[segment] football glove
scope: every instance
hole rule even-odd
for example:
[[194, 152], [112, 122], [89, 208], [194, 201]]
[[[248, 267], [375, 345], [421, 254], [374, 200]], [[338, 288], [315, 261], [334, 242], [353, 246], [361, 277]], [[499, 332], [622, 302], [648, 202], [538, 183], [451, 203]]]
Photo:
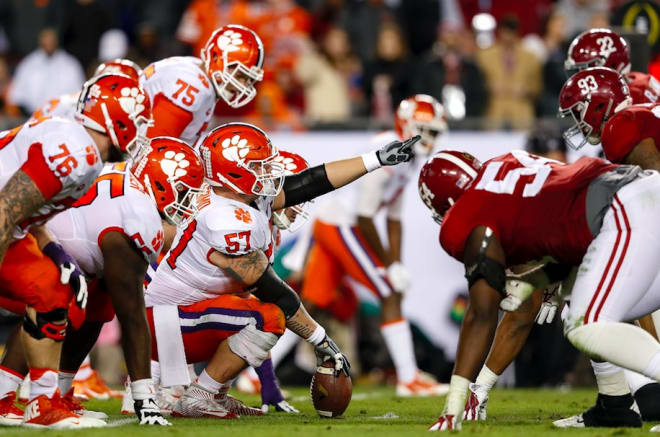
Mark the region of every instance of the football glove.
[[535, 291], [535, 287], [530, 283], [517, 279], [507, 278], [505, 288], [506, 297], [500, 302], [500, 308], [505, 311], [516, 311], [525, 300]]
[[326, 335], [323, 340], [315, 347], [315, 352], [317, 359], [317, 366], [319, 366], [329, 359], [333, 359], [335, 363], [335, 371], [342, 371], [349, 377], [350, 364], [348, 360], [341, 352], [332, 339]]
[[264, 414], [268, 413], [271, 405], [273, 406], [276, 412], [283, 412], [291, 414], [298, 414], [301, 412], [294, 407], [285, 400], [272, 404], [262, 404], [261, 409]]
[[461, 430], [461, 423], [456, 416], [448, 414], [442, 414], [433, 425], [428, 428], [429, 431], [434, 431]]
[[387, 278], [396, 292], [403, 293], [410, 287], [411, 283], [411, 276], [408, 270], [402, 263], [398, 262], [394, 262], [388, 267], [386, 272]]
[[61, 245], [55, 242], [49, 242], [42, 250], [43, 254], [51, 258], [60, 270], [61, 273], [60, 280], [63, 285], [69, 285], [74, 295], [76, 305], [82, 309], [86, 308], [88, 297], [88, 293], [87, 284], [84, 276], [77, 263], [73, 257], [67, 253]]
[[463, 418], [467, 421], [471, 421], [486, 420], [487, 416], [487, 408], [489, 391], [482, 386], [472, 383], [469, 385], [470, 395], [466, 404]]
[[550, 286], [544, 290], [544, 294], [543, 301], [535, 319], [536, 323], [540, 325], [547, 323], [550, 324], [554, 319], [561, 301], [560, 293], [561, 283]]
[[421, 136], [417, 135], [404, 141], [393, 141], [375, 152], [379, 162], [383, 166], [391, 166], [410, 161], [414, 156], [413, 145], [421, 139]]
[[162, 416], [160, 409], [156, 403], [154, 398], [148, 398], [143, 400], [134, 400], [134, 406], [135, 414], [137, 415], [139, 425], [145, 425], [171, 426], [171, 423]]

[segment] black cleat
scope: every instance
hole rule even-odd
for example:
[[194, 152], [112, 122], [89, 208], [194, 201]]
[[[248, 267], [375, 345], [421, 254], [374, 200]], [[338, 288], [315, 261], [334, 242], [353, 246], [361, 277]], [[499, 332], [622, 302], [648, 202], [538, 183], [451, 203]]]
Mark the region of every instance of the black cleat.
[[559, 420], [553, 422], [554, 426], [562, 428], [606, 427], [642, 427], [642, 420], [637, 405], [631, 394], [619, 396], [604, 395], [599, 393], [595, 405], [582, 414]]
[[643, 386], [635, 392], [634, 397], [641, 413], [642, 419], [645, 421], [660, 421], [660, 383], [650, 383]]

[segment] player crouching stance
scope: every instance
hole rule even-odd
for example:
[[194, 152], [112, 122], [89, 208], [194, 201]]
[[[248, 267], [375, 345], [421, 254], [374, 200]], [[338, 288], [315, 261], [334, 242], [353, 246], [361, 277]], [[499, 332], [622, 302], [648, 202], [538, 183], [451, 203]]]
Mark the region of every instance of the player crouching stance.
[[660, 215], [660, 175], [653, 171], [643, 171], [637, 166], [618, 166], [596, 159], [584, 158], [574, 164], [566, 165], [518, 151], [497, 157], [481, 166], [471, 155], [446, 150], [431, 158], [422, 170], [419, 184], [421, 197], [442, 223], [440, 239], [443, 248], [455, 258], [464, 262], [470, 290], [470, 304], [462, 325], [454, 373], [444, 411], [430, 430], [460, 429], [468, 386], [476, 375], [490, 347], [497, 323], [499, 309], [514, 301], [520, 302], [529, 296], [505, 296], [505, 268], [550, 256], [562, 264], [579, 267], [571, 299], [570, 309], [565, 325], [565, 334], [572, 344], [590, 356], [642, 373], [656, 380], [660, 378], [660, 345], [648, 332], [622, 321], [637, 319], [660, 307], [656, 292], [648, 292], [657, 273], [653, 268], [639, 269], [660, 255], [660, 236], [657, 232], [657, 219]]
[[[161, 381], [163, 386], [190, 384], [186, 363], [211, 357], [211, 361], [174, 407], [173, 414], [188, 417], [212, 417], [227, 418], [254, 412], [226, 395], [227, 387], [246, 365], [259, 366], [286, 327], [315, 345], [318, 361], [335, 360], [335, 369], [349, 372], [349, 363], [322, 327], [309, 316], [295, 292], [276, 275], [269, 262], [273, 247], [270, 219], [273, 211], [302, 203], [345, 185], [383, 165], [394, 165], [412, 159], [412, 146], [419, 138], [393, 142], [379, 150], [354, 158], [313, 167], [285, 178], [283, 168], [275, 161], [279, 154], [264, 132], [250, 124], [230, 123], [214, 129], [202, 141], [199, 150], [209, 191], [198, 198], [198, 214], [187, 226], [179, 228], [173, 247], [159, 267], [147, 290], [146, 301], [152, 318], [155, 346], [161, 365]], [[244, 297], [249, 290], [257, 299]]]

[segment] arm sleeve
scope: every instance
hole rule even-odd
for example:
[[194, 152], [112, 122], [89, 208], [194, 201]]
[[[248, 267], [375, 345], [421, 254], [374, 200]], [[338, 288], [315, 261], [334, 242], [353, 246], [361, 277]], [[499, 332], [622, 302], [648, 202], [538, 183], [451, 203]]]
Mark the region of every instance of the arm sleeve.
[[389, 176], [387, 169], [381, 168], [362, 177], [360, 182], [358, 202], [357, 205], [357, 215], [365, 217], [373, 217], [378, 211], [382, 203], [384, 187]]

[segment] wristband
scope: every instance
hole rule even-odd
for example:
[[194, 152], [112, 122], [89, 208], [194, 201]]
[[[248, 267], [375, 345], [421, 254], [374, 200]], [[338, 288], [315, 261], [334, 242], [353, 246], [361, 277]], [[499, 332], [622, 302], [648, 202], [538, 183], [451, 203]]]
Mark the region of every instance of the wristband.
[[498, 379], [498, 375], [496, 374], [485, 365], [484, 365], [476, 379], [475, 384], [482, 386], [490, 390], [494, 386]]
[[138, 380], [130, 382], [131, 392], [132, 396], [135, 401], [148, 399], [155, 398], [155, 391], [153, 382], [151, 378], [146, 378]]
[[307, 338], [305, 340], [315, 346], [321, 343], [325, 337], [326, 335], [325, 329], [320, 325], [317, 325], [317, 326], [313, 333]]
[[377, 152], [374, 151], [361, 155], [362, 160], [367, 172], [368, 173], [381, 167], [382, 166], [379, 159], [378, 160]]

